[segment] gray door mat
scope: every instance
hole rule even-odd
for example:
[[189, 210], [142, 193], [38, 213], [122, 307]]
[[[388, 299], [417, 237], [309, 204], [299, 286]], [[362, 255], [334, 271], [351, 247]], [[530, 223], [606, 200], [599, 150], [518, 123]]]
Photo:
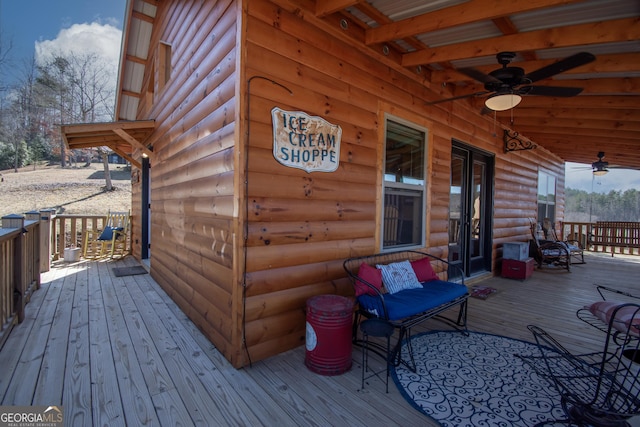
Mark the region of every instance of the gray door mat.
[[136, 266], [132, 267], [124, 267], [114, 268], [112, 269], [115, 276], [118, 277], [129, 276], [134, 275], [147, 274], [147, 271], [144, 267], [140, 266]]

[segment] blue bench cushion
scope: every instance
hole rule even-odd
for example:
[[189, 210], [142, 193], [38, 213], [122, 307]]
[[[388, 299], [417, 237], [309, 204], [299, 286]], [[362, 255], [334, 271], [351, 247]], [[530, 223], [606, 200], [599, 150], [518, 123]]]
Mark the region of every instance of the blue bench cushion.
[[[389, 320], [394, 321], [403, 319], [432, 309], [463, 296], [468, 293], [466, 286], [460, 284], [438, 280], [423, 282], [421, 288], [403, 290], [394, 294], [384, 294], [384, 299], [388, 312]], [[373, 296], [367, 295], [362, 295], [357, 298], [361, 308], [377, 316], [383, 316], [384, 311], [379, 299]]]

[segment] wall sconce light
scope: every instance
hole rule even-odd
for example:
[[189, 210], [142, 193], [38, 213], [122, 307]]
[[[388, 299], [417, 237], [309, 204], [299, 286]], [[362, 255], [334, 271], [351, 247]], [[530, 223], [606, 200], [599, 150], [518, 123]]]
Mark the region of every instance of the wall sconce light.
[[519, 95], [511, 93], [498, 93], [486, 99], [485, 106], [490, 109], [496, 111], [503, 111], [511, 109], [518, 105], [523, 98]]

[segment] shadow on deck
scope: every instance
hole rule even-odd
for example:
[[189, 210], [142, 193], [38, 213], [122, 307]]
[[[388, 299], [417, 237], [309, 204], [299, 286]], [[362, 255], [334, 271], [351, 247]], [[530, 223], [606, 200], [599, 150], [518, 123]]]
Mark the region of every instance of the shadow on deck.
[[[385, 395], [383, 384], [374, 379], [364, 390], [360, 389], [360, 349], [354, 348], [352, 370], [340, 376], [326, 377], [312, 373], [304, 365], [304, 346], [238, 370], [232, 367], [165, 294], [148, 274], [115, 278], [113, 268], [139, 265], [132, 257], [116, 262], [83, 262], [56, 265], [42, 276], [42, 285], [27, 306], [25, 321], [15, 327], [0, 352], [0, 404], [5, 405], [64, 405], [65, 425], [87, 426], [92, 425], [281, 425], [437, 425], [409, 405], [393, 385]], [[573, 352], [599, 349], [603, 335], [577, 319], [575, 311], [598, 297], [594, 283], [605, 284], [633, 293], [639, 293], [640, 258], [589, 255], [585, 265], [576, 265], [570, 273], [545, 269], [535, 271], [532, 278], [523, 282], [495, 277], [481, 283], [499, 290], [487, 300], [471, 299], [469, 306], [469, 329], [532, 341], [525, 325], [533, 323], [549, 330]], [[426, 328], [441, 329], [443, 324], [431, 320]]]

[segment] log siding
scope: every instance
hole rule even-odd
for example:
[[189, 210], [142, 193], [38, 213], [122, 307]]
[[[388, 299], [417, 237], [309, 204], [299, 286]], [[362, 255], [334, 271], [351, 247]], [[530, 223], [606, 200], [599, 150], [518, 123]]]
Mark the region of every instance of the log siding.
[[[451, 150], [453, 139], [495, 155], [493, 247], [494, 266], [502, 242], [528, 239], [529, 219], [537, 213], [537, 179], [539, 166], [557, 178], [557, 222], [563, 218], [564, 162], [542, 148], [518, 153], [503, 153], [502, 129], [464, 103], [424, 105], [439, 96], [437, 85], [432, 88], [427, 75], [399, 65], [399, 60], [353, 42], [353, 37], [362, 37], [357, 28], [347, 33], [305, 9], [306, 2], [295, 6], [287, 0], [160, 1], [152, 35], [151, 52], [162, 42], [171, 47], [172, 73], [163, 88], [154, 86], [140, 103], [138, 117], [156, 119], [156, 129], [147, 141], [155, 153], [151, 168], [151, 275], [236, 368], [301, 345], [305, 337], [305, 303], [310, 296], [326, 293], [353, 295], [341, 266], [344, 258], [378, 252], [380, 244], [382, 178], [385, 114], [397, 117], [428, 129], [426, 249], [437, 256], [447, 257]], [[342, 127], [340, 163], [335, 173], [307, 172], [281, 165], [273, 157], [271, 109], [275, 107], [319, 116]], [[133, 182], [133, 235], [140, 227], [141, 184]], [[134, 237], [133, 254], [139, 256], [141, 247]], [[145, 78], [148, 86], [158, 82], [151, 74]]]

